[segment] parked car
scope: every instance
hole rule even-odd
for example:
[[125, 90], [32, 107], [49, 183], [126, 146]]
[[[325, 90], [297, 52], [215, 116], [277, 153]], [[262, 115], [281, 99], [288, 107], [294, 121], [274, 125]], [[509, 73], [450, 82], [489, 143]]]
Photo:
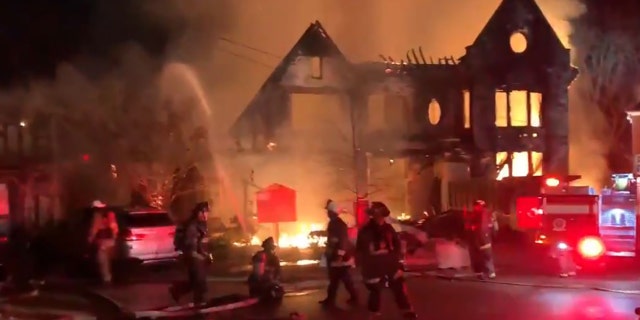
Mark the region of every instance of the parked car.
[[132, 209], [130, 210], [122, 210], [118, 216], [119, 222], [120, 232], [126, 254], [125, 258], [138, 260], [143, 263], [150, 263], [162, 261], [172, 260], [178, 257], [179, 253], [175, 250], [173, 240], [175, 232], [175, 225], [168, 212], [163, 210], [153, 209]]
[[[151, 208], [137, 208], [109, 207], [105, 209], [115, 212], [119, 228], [114, 255], [114, 273], [116, 277], [121, 273], [133, 266], [174, 260], [178, 255], [173, 246], [173, 238], [175, 230], [174, 222], [167, 211]], [[87, 208], [69, 216], [76, 217], [55, 228], [55, 236], [49, 237], [51, 251], [57, 264], [63, 267], [66, 273], [75, 276], [85, 276], [94, 277], [97, 269], [95, 263], [96, 248], [86, 241], [92, 224], [93, 212], [92, 208]]]
[[437, 215], [435, 215], [420, 221], [416, 225], [416, 227], [426, 232], [430, 239], [439, 238], [452, 240], [453, 239], [464, 239], [464, 212], [460, 210], [449, 210]]

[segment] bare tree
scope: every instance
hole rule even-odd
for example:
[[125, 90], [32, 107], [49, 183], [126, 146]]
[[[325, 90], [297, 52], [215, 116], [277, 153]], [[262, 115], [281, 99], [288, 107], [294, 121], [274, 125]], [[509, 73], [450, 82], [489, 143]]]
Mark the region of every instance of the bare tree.
[[[25, 94], [25, 103], [28, 107], [31, 118], [48, 118], [57, 123], [58, 139], [54, 142], [60, 151], [61, 162], [73, 164], [79, 160], [77, 155], [90, 154], [95, 180], [86, 182], [101, 185], [114, 184], [104, 180], [106, 175], [100, 173], [111, 171], [111, 176], [118, 187], [119, 202], [126, 201], [121, 195], [129, 196], [128, 192], [132, 187], [145, 186], [146, 198], [157, 201], [163, 198], [166, 206], [178, 195], [171, 192], [175, 180], [185, 176], [189, 168], [212, 160], [207, 155], [207, 135], [201, 126], [192, 124], [189, 115], [197, 107], [189, 105], [189, 100], [170, 103], [161, 100], [153, 73], [145, 74], [142, 79], [131, 77], [117, 70], [96, 80], [90, 80], [75, 66], [70, 64], [59, 67], [56, 82], [33, 84]], [[182, 186], [181, 194], [187, 190]]]
[[627, 170], [631, 162], [629, 158], [628, 143], [619, 143], [629, 140], [629, 128], [626, 118], [625, 111], [634, 106], [640, 99], [640, 39], [637, 35], [637, 31], [640, 26], [640, 21], [637, 17], [640, 4], [633, 0], [624, 0], [605, 4], [601, 1], [581, 0], [586, 9], [585, 13], [571, 21], [573, 32], [570, 39], [575, 55], [575, 62], [580, 70], [580, 75], [575, 84], [580, 101], [594, 107], [601, 117], [606, 124], [607, 132], [602, 132], [602, 138], [609, 149], [608, 154], [609, 169], [614, 171]]

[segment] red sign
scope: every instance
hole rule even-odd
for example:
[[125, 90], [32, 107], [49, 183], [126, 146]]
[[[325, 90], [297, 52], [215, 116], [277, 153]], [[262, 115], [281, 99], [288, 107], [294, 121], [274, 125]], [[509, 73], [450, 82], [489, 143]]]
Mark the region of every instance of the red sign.
[[258, 223], [272, 223], [293, 222], [297, 221], [296, 206], [296, 194], [295, 190], [279, 184], [273, 184], [268, 187], [257, 192], [256, 197]]
[[0, 216], [8, 216], [10, 212], [9, 203], [9, 198], [8, 189], [6, 184], [0, 184]]
[[519, 229], [537, 229], [541, 227], [542, 220], [541, 209], [541, 199], [538, 197], [520, 197], [516, 199], [516, 213], [517, 225]]
[[365, 199], [359, 199], [354, 202], [354, 214], [355, 212], [356, 225], [358, 228], [363, 226], [369, 219], [369, 217], [366, 211], [369, 207], [369, 201]]

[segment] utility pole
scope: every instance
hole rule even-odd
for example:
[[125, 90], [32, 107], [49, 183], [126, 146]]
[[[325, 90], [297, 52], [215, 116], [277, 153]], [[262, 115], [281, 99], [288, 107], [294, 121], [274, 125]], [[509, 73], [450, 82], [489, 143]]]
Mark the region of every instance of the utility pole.
[[361, 139], [361, 127], [357, 126], [362, 117], [362, 110], [367, 106], [363, 96], [360, 91], [356, 89], [351, 92], [349, 102], [352, 150], [352, 156], [354, 175], [354, 187], [356, 195], [354, 205], [354, 214], [357, 227], [361, 225], [366, 221], [364, 211], [368, 205], [368, 191], [370, 176], [369, 164], [367, 152], [361, 148], [360, 143]]
[[50, 119], [50, 134], [51, 154], [52, 168], [51, 175], [52, 173], [53, 195], [52, 203], [53, 215], [54, 221], [58, 221], [61, 217], [60, 189], [60, 165], [59, 142], [57, 116], [52, 115]]

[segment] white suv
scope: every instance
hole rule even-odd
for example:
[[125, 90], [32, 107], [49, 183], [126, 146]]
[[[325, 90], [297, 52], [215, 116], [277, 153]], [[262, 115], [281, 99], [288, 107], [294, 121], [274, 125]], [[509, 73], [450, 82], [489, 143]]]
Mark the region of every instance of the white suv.
[[134, 209], [125, 212], [122, 217], [122, 223], [125, 245], [127, 252], [129, 258], [137, 259], [145, 263], [151, 263], [172, 260], [178, 257], [179, 253], [175, 250], [173, 242], [175, 227], [174, 223], [167, 211], [155, 209]]

